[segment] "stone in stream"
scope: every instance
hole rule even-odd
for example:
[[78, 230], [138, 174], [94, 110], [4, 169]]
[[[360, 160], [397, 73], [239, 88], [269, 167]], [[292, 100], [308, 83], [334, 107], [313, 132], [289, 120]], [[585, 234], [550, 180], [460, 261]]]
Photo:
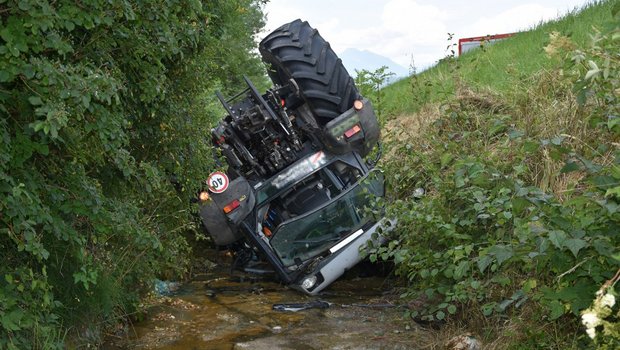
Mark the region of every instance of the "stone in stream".
[[473, 335], [469, 333], [465, 333], [465, 334], [451, 338], [445, 345], [446, 350], [481, 350], [482, 348], [480, 343]]

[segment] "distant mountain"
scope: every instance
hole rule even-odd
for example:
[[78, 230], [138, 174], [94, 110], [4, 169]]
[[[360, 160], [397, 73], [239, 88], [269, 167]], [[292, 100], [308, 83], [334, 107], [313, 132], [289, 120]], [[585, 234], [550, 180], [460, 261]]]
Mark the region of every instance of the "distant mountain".
[[383, 66], [387, 66], [389, 71], [395, 74], [391, 81], [410, 75], [408, 69], [400, 65], [389, 58], [366, 50], [360, 50], [352, 48], [349, 48], [339, 55], [344, 65], [351, 76], [356, 77], [355, 69], [360, 70], [365, 69], [371, 71], [373, 71]]

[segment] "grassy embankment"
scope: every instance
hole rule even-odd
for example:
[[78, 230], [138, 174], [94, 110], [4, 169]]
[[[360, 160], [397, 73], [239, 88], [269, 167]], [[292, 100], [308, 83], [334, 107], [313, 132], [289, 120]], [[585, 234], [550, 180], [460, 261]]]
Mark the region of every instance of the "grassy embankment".
[[389, 119], [394, 116], [409, 115], [420, 110], [423, 104], [445, 101], [446, 96], [455, 94], [458, 79], [470, 88], [488, 90], [503, 94], [511, 93], [517, 89], [533, 85], [531, 79], [542, 71], [557, 69], [560, 63], [558, 55], [552, 58], [543, 50], [550, 40], [550, 33], [557, 32], [569, 37], [577, 47], [584, 47], [590, 44], [590, 35], [593, 34], [592, 26], [598, 26], [611, 20], [611, 3], [602, 5], [590, 6], [580, 11], [575, 11], [566, 15], [559, 20], [541, 24], [533, 29], [483, 49], [471, 52], [458, 58], [457, 62], [443, 62], [419, 74], [413, 79], [403, 79], [391, 85], [384, 90], [384, 108]]
[[[394, 259], [398, 273], [410, 283], [402, 295], [414, 306], [411, 317], [450, 323], [445, 332], [471, 330], [491, 348], [551, 348], [614, 347], [618, 345], [618, 305], [607, 307], [614, 286], [602, 285], [613, 278], [619, 267], [619, 155], [619, 16], [612, 16], [618, 2], [604, 2], [592, 5], [497, 44], [457, 58], [447, 58], [433, 68], [383, 89], [383, 106], [387, 151], [383, 161], [395, 198], [389, 209], [400, 221], [387, 247], [371, 249], [371, 259]], [[580, 320], [584, 311], [599, 316], [586, 326], [596, 331], [595, 343], [587, 337]], [[412, 195], [416, 187], [426, 188], [426, 195], [417, 201]], [[598, 289], [602, 291], [595, 308], [590, 309]]]

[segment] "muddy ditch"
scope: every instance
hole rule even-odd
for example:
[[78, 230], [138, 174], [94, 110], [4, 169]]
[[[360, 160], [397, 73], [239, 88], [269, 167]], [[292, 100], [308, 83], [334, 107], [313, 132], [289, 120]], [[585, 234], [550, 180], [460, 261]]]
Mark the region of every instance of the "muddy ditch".
[[[183, 284], [172, 295], [153, 298], [144, 321], [133, 324], [123, 333], [109, 336], [103, 348], [108, 349], [401, 349], [422, 348], [432, 342], [431, 331], [403, 318], [403, 309], [390, 281], [382, 274], [363, 277], [363, 265], [336, 282], [318, 297], [309, 297], [286, 287], [269, 277], [235, 273], [231, 275], [229, 270], [218, 267], [197, 275], [190, 282]], [[275, 310], [273, 305], [295, 303], [304, 306], [321, 301], [312, 308], [296, 312]]]

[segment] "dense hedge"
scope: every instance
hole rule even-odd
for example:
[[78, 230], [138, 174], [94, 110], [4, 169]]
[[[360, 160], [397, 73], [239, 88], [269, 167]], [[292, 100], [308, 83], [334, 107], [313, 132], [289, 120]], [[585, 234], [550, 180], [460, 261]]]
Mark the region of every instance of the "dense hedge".
[[[131, 313], [153, 276], [183, 271], [189, 246], [180, 234], [192, 228], [190, 197], [209, 169], [211, 153], [207, 138], [210, 123], [219, 115], [212, 113], [211, 90], [235, 88], [242, 74], [259, 76], [262, 69], [253, 49], [253, 37], [264, 23], [258, 0], [210, 1], [140, 1], [114, 0], [52, 1], [38, 0], [0, 1], [0, 348], [13, 348], [62, 346], [67, 328], [79, 324], [104, 324], [108, 320]], [[79, 334], [98, 337], [77, 327]]]

